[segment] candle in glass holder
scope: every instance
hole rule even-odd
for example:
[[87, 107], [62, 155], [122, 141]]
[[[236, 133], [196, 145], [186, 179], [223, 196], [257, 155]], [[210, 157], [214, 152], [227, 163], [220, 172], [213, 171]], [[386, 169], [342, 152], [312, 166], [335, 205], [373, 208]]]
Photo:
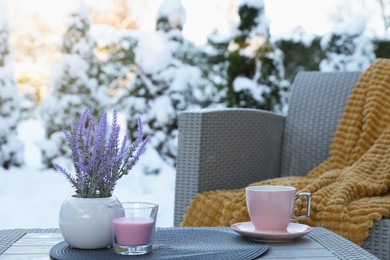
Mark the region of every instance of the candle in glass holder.
[[123, 245], [136, 246], [148, 244], [150, 241], [153, 233], [154, 221], [152, 218], [134, 217], [120, 217], [122, 218], [117, 218], [113, 220], [115, 230], [116, 242], [119, 244]]
[[143, 255], [151, 252], [153, 248], [153, 241], [158, 209], [158, 205], [153, 203], [143, 202], [124, 202], [119, 205], [109, 205], [108, 208], [113, 227], [112, 238], [113, 239], [112, 246], [114, 252], [123, 255]]

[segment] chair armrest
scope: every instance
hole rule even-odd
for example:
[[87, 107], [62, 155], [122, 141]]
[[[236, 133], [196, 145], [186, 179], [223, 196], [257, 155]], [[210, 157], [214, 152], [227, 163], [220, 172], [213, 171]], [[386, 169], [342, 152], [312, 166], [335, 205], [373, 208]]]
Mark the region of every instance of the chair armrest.
[[175, 212], [174, 221], [175, 226], [179, 225], [183, 215], [189, 203], [198, 192], [219, 189], [232, 189], [245, 187], [250, 183], [266, 179], [279, 177], [282, 139], [285, 117], [271, 112], [253, 109], [230, 108], [226, 109], [191, 111], [182, 112], [179, 116], [179, 130], [178, 153], [176, 165]]

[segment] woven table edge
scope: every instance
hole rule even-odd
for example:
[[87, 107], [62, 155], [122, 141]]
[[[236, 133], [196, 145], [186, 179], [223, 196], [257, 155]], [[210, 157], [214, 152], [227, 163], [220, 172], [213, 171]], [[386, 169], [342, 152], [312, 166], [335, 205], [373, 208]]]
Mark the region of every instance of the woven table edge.
[[[345, 260], [351, 259], [351, 255], [354, 255], [354, 259], [380, 259], [375, 256], [363, 248], [359, 246], [337, 234], [332, 232], [325, 228], [318, 227], [312, 231], [308, 234], [311, 238], [319, 243], [337, 256], [341, 259], [347, 259]], [[336, 244], [339, 246], [335, 247], [332, 245]]]

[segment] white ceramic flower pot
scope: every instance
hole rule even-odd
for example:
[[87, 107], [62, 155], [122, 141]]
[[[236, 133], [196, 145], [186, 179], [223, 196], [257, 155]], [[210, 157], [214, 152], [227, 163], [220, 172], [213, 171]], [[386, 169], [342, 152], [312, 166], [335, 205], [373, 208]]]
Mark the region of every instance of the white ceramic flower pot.
[[110, 204], [116, 204], [120, 205], [120, 203], [116, 197], [100, 198], [79, 198], [75, 196], [71, 196], [65, 200], [60, 210], [59, 219], [59, 226], [62, 234], [66, 242], [73, 247], [83, 249], [93, 249], [106, 248], [112, 244], [112, 226], [107, 206]]

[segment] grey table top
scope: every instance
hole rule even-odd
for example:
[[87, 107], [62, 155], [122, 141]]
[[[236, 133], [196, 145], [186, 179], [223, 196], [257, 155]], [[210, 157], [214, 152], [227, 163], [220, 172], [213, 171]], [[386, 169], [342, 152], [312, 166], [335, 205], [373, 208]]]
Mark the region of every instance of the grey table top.
[[[315, 227], [308, 235], [294, 241], [274, 243], [267, 243], [271, 246], [268, 251], [259, 258], [263, 259], [356, 259], [379, 259], [367, 251], [346, 239], [324, 228]], [[50, 259], [49, 252], [51, 247], [64, 240], [59, 229], [9, 229], [7, 230], [0, 230], [0, 259]], [[224, 230], [224, 231], [233, 232], [230, 228], [207, 228], [209, 229]], [[167, 228], [170, 229], [184, 229], [182, 228]], [[203, 228], [190, 228], [193, 229], [205, 229]]]

